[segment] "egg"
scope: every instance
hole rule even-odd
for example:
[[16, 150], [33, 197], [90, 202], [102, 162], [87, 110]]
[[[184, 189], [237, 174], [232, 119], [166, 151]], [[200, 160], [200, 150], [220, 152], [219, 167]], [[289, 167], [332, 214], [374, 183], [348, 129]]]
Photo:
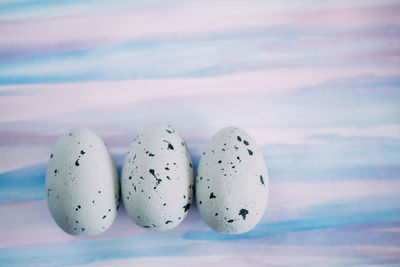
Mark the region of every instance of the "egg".
[[175, 227], [184, 220], [192, 203], [193, 191], [193, 169], [191, 159], [184, 141], [171, 126], [160, 124], [155, 124], [145, 128], [136, 138], [131, 144], [123, 165], [121, 180], [121, 190], [123, 203], [127, 213], [134, 222], [139, 226], [153, 230], [160, 231], [171, 229]]
[[52, 152], [48, 166], [46, 176], [46, 191], [48, 207], [53, 218], [59, 227], [67, 233], [72, 235], [85, 236], [95, 235], [103, 232], [109, 228], [113, 222], [117, 213], [119, 198], [119, 184], [117, 171], [112, 158], [107, 148], [101, 139], [95, 134], [89, 130], [85, 129], [75, 128], [65, 134], [59, 139]]
[[261, 219], [267, 206], [269, 193], [269, 180], [265, 163], [261, 153], [252, 137], [242, 130], [237, 128], [229, 127], [221, 130], [210, 140], [205, 151], [200, 159], [196, 177], [196, 199], [199, 212], [204, 221], [214, 230], [222, 233], [235, 234], [243, 233], [251, 230]]

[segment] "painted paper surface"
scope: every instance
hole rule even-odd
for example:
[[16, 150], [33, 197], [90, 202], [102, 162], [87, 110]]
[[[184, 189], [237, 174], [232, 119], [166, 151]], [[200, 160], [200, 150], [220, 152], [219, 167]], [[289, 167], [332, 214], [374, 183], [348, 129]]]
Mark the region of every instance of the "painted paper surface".
[[[5, 1], [0, 4], [0, 266], [121, 265], [166, 265], [331, 266], [400, 266], [400, 3], [396, 1], [161, 1]], [[61, 134], [74, 127], [86, 127], [96, 132], [107, 144], [119, 168], [130, 143], [141, 129], [152, 123], [167, 123], [173, 126], [185, 140], [196, 167], [208, 140], [220, 129], [230, 126], [241, 127], [253, 136], [262, 151], [270, 175], [270, 202], [264, 217], [254, 230], [240, 235], [225, 235], [214, 232], [202, 221], [194, 204], [185, 221], [172, 231], [152, 232], [138, 227], [128, 218], [122, 206], [112, 227], [100, 236], [81, 238], [70, 236], [60, 230], [50, 216], [45, 199], [44, 183], [46, 167], [52, 148]]]

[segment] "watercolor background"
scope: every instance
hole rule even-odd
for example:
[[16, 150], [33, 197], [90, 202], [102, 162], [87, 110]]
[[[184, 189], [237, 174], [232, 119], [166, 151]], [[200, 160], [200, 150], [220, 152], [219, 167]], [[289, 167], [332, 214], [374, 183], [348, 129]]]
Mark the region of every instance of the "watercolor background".
[[[109, 266], [125, 265], [222, 266], [228, 265], [269, 266], [400, 266], [400, 2], [383, 0], [321, 1], [174, 1], [0, 0], [0, 266], [92, 265]], [[252, 232], [235, 236], [214, 233], [201, 219], [194, 205], [186, 220], [174, 230], [157, 233], [138, 228], [121, 209], [113, 227], [97, 237], [79, 238], [67, 235], [58, 228], [50, 216], [45, 200], [44, 179], [48, 158], [58, 137], [70, 128], [81, 126], [90, 128], [103, 138], [120, 168], [129, 144], [142, 127], [154, 122], [164, 122], [174, 126], [186, 141], [196, 167], [201, 153], [211, 136], [225, 126], [239, 126], [253, 136], [262, 150], [270, 175], [270, 204], [261, 222]]]

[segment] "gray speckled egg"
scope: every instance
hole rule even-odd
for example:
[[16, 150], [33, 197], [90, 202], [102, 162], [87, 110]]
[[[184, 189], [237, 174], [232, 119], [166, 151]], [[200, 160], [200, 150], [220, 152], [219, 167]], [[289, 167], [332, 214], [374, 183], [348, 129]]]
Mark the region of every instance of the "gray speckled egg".
[[69, 234], [74, 235], [95, 235], [103, 232], [110, 227], [116, 217], [119, 198], [119, 190], [118, 175], [112, 158], [103, 141], [95, 134], [89, 130], [76, 128], [68, 132], [60, 138], [55, 146], [48, 165], [46, 176], [46, 190], [48, 207], [53, 218], [60, 228]]
[[237, 234], [246, 232], [255, 227], [262, 217], [267, 205], [269, 193], [269, 180], [266, 167], [261, 153], [257, 147], [254, 140], [247, 133], [240, 129], [231, 127], [223, 129], [216, 134], [209, 143], [200, 160], [196, 178], [196, 199], [199, 211], [202, 217], [210, 227], [217, 231], [222, 233]]
[[191, 205], [193, 194], [193, 169], [191, 159], [184, 142], [174, 129], [167, 125], [157, 124], [145, 128], [136, 138], [131, 145], [123, 165], [121, 181], [121, 190], [123, 202], [127, 213], [137, 225], [154, 230], [159, 231], [167, 230], [173, 228], [183, 221]]

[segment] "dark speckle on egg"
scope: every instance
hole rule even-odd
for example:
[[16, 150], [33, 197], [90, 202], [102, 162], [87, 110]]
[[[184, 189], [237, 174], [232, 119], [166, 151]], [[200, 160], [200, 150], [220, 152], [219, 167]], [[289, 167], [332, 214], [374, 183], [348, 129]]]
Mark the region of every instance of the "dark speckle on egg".
[[187, 212], [189, 209], [191, 205], [192, 204], [188, 203], [182, 208], [184, 208], [184, 212]]
[[239, 211], [239, 215], [243, 217], [243, 221], [244, 220], [246, 219], [246, 215], [249, 213], [247, 209], [242, 209]]

